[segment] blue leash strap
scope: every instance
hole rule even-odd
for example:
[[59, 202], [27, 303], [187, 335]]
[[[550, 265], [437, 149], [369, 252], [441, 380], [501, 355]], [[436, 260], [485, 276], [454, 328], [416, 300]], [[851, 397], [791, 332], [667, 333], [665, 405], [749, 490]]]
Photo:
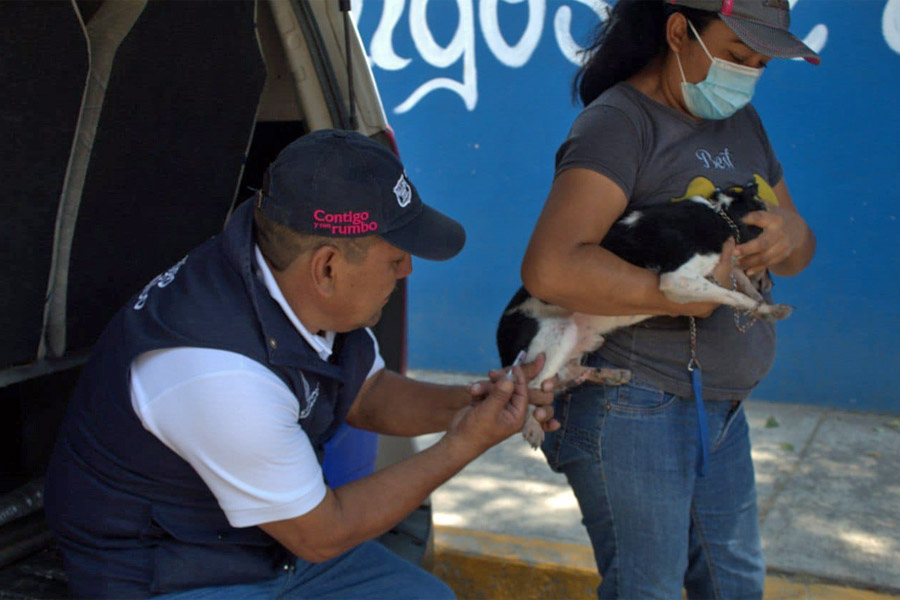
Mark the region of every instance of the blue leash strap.
[[707, 474], [710, 457], [708, 422], [702, 395], [702, 379], [700, 367], [694, 367], [690, 372], [693, 393], [697, 408], [698, 432], [698, 451], [696, 471], [698, 476], [703, 477]]
[[708, 422], [702, 395], [702, 382], [701, 367], [697, 357], [697, 331], [695, 318], [690, 316], [690, 348], [691, 356], [686, 369], [690, 374], [692, 388], [697, 410], [697, 432], [698, 450], [696, 472], [699, 477], [704, 477], [707, 473], [710, 457]]

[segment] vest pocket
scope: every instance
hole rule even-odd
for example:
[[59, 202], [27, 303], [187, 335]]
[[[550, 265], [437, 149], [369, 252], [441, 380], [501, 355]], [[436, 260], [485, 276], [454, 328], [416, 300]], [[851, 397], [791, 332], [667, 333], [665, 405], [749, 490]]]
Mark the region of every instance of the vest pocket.
[[292, 555], [274, 540], [257, 527], [231, 528], [220, 510], [154, 506], [145, 539], [151, 542], [153, 553], [153, 579], [150, 590], [156, 593], [166, 593], [184, 589], [257, 582], [273, 578], [284, 564], [294, 561]]
[[190, 509], [179, 507], [164, 507], [154, 506], [151, 511], [151, 517], [148, 532], [148, 537], [160, 539], [171, 538], [181, 542], [196, 544], [235, 544], [257, 546], [268, 546], [278, 543], [257, 527], [235, 528], [229, 525], [223, 513], [218, 509]]

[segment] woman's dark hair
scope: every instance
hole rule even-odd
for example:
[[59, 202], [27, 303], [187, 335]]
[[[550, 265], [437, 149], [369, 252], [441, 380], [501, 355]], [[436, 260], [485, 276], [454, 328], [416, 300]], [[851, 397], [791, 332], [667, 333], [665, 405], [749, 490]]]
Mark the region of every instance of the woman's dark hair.
[[577, 73], [573, 83], [573, 96], [579, 97], [583, 105], [587, 106], [602, 93], [617, 83], [629, 78], [666, 50], [666, 24], [670, 15], [675, 12], [682, 13], [692, 22], [699, 32], [703, 31], [710, 22], [717, 17], [716, 13], [671, 4], [666, 0], [619, 0], [608, 12], [607, 19], [594, 29], [592, 42], [583, 52], [587, 59]]

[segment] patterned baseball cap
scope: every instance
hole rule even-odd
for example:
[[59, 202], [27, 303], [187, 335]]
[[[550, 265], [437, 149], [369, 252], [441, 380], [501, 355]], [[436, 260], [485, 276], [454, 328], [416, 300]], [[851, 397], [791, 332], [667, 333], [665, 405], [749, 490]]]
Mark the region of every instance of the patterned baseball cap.
[[391, 150], [359, 133], [345, 130], [319, 130], [303, 136], [285, 147], [268, 167], [257, 200], [257, 206], [269, 218], [298, 232], [329, 237], [359, 237], [378, 235], [391, 244], [416, 256], [430, 260], [446, 260], [458, 254], [464, 245], [466, 237], [463, 227], [456, 221], [423, 203], [399, 159]]
[[745, 44], [755, 51], [774, 58], [795, 58], [800, 57], [817, 66], [820, 62], [820, 56], [789, 31], [790, 19], [790, 0], [665, 0], [671, 4], [684, 6], [718, 13], [719, 16]]

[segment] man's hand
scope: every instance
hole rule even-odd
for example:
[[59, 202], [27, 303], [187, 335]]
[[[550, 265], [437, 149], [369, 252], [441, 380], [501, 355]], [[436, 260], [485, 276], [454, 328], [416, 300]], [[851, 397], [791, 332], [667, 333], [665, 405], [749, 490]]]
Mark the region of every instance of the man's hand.
[[521, 367], [513, 367], [514, 381], [502, 379], [491, 385], [490, 393], [460, 410], [451, 423], [446, 437], [463, 442], [469, 450], [479, 455], [494, 445], [521, 431], [527, 414], [528, 398], [527, 383]]
[[[529, 387], [527, 391], [528, 397], [528, 403], [535, 406], [534, 417], [540, 423], [544, 431], [554, 431], [560, 427], [560, 423], [553, 418], [553, 392], [558, 383], [558, 378], [554, 376], [541, 382], [539, 389]], [[469, 386], [469, 391], [473, 398], [473, 403], [479, 402], [485, 398], [499, 382], [507, 378], [510, 368], [490, 370], [488, 374], [489, 380], [476, 382]], [[521, 369], [526, 381], [531, 381], [540, 374], [545, 362], [545, 356], [542, 352], [533, 362], [522, 364]]]

